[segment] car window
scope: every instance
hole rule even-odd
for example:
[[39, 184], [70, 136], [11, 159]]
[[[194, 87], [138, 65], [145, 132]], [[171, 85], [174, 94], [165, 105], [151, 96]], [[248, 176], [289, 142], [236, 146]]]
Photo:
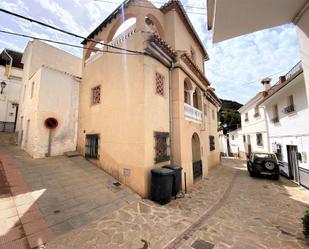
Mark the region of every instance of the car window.
[[276, 159], [274, 155], [270, 154], [258, 153], [255, 154], [255, 159], [261, 158], [262, 159], [271, 159], [275, 160]]

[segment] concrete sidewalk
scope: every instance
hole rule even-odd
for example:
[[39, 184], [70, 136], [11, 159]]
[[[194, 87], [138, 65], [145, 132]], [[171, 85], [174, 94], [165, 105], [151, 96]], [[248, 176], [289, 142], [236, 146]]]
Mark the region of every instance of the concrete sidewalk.
[[1, 226], [0, 233], [0, 248], [34, 248], [51, 240], [57, 236], [95, 221], [139, 199], [137, 195], [123, 185], [117, 187], [113, 184], [116, 180], [81, 157], [75, 157], [71, 158], [63, 157], [56, 157], [44, 159], [32, 159], [25, 153], [15, 146], [2, 146], [0, 149], [0, 160], [2, 163], [2, 174], [8, 183], [2, 189], [9, 186], [9, 192], [1, 194], [0, 203], [1, 212], [0, 219], [0, 224], [5, 224], [5, 227]]

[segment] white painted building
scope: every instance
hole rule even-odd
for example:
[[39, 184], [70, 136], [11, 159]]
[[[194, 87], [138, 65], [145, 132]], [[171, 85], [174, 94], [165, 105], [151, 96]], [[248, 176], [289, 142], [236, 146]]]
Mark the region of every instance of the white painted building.
[[[238, 110], [241, 115], [241, 123], [242, 129], [238, 131], [239, 152], [242, 159], [245, 159], [247, 155], [254, 151], [261, 152], [268, 152], [269, 150], [267, 127], [265, 116], [264, 109], [258, 106], [258, 104], [263, 98], [263, 92], [260, 92], [252, 98]], [[268, 87], [270, 82], [263, 86]]]
[[[40, 41], [35, 40], [28, 43], [23, 56], [22, 60], [24, 67], [22, 91], [20, 101], [20, 109], [18, 123], [19, 136], [18, 137], [19, 143], [23, 149], [27, 151], [33, 158], [39, 158], [47, 156], [50, 147], [50, 156], [61, 155], [65, 152], [76, 150], [79, 98], [79, 88], [81, 73], [81, 59], [66, 52]], [[50, 140], [49, 137], [49, 131], [44, 124], [45, 120], [50, 117], [54, 118], [58, 121], [58, 125], [56, 129], [52, 130]]]
[[224, 157], [228, 156], [228, 151], [227, 140], [227, 136], [223, 134], [222, 130], [219, 134], [219, 141], [220, 151], [220, 155]]
[[240, 155], [240, 151], [239, 134], [241, 131], [241, 129], [239, 129], [232, 131], [228, 132], [228, 145], [229, 155], [235, 157], [239, 157]]
[[283, 173], [291, 179], [309, 188], [309, 164], [308, 160], [309, 150], [309, 113], [304, 74], [299, 62], [289, 73], [269, 90], [267, 96], [259, 103], [265, 108], [269, 132], [269, 138], [272, 152], [276, 153], [280, 161], [280, 168]]
[[22, 74], [23, 66], [21, 63], [22, 53], [8, 49], [4, 49], [0, 54], [0, 132], [14, 132], [15, 128], [15, 123], [17, 116], [18, 106], [21, 87], [22, 79]]
[[218, 42], [253, 32], [289, 23], [295, 24], [300, 45], [301, 55], [308, 101], [309, 103], [309, 20], [309, 0], [257, 0], [207, 0], [208, 29], [213, 29], [213, 41]]

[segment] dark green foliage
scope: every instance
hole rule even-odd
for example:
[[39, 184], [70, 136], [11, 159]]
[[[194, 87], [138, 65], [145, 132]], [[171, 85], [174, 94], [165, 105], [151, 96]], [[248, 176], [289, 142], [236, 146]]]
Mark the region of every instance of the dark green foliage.
[[303, 232], [305, 237], [308, 238], [309, 238], [309, 211], [308, 209], [305, 213], [304, 217], [302, 218], [303, 226]]
[[226, 100], [222, 100], [221, 98], [222, 104], [222, 106], [219, 112], [219, 118], [221, 125], [220, 129], [221, 128], [225, 134], [230, 131], [234, 130], [241, 127], [241, 119], [240, 114], [237, 110], [243, 105], [239, 103], [234, 101]]

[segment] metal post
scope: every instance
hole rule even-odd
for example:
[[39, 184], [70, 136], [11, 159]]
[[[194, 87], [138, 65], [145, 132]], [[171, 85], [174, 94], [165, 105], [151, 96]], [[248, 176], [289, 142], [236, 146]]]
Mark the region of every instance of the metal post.
[[186, 172], [184, 172], [184, 178], [185, 190], [185, 194], [187, 194], [187, 185], [186, 176]]
[[48, 148], [47, 157], [50, 157], [51, 155], [51, 137], [52, 131], [50, 128], [49, 131], [48, 144]]

